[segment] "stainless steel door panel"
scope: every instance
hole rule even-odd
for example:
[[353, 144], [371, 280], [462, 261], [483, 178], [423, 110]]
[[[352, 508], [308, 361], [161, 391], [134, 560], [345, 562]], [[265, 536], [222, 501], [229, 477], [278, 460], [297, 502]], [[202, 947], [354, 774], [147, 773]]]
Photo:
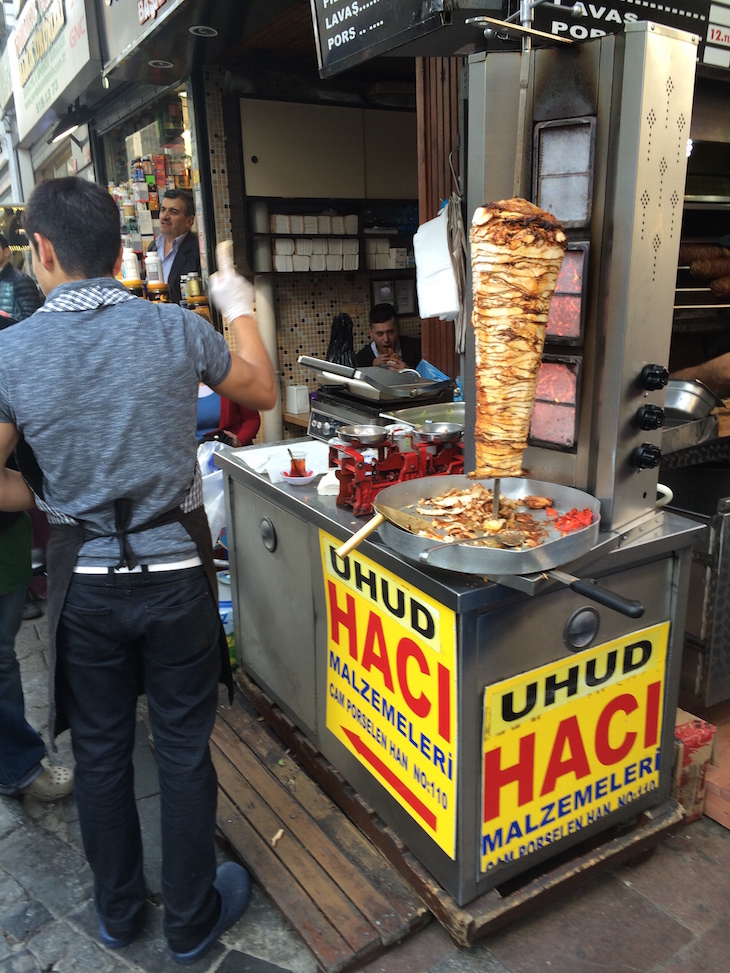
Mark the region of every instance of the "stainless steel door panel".
[[566, 589], [542, 596], [517, 607], [508, 607], [481, 614], [477, 618], [476, 641], [480, 683], [491, 684], [571, 655], [563, 640], [563, 629], [569, 617], [579, 608], [590, 607], [597, 611], [601, 623], [593, 643], [600, 644], [620, 637], [628, 632], [662, 622], [671, 616], [672, 577], [674, 566], [670, 558], [661, 561], [661, 569], [656, 562], [602, 577], [599, 583], [627, 598], [639, 598], [646, 609], [640, 621], [630, 619], [614, 611], [597, 605], [583, 596]]
[[272, 696], [291, 717], [304, 724], [314, 734], [316, 726], [315, 688], [315, 644], [311, 565], [307, 522], [231, 480], [231, 508], [235, 539], [233, 572], [238, 594], [239, 616], [237, 620], [236, 641], [239, 662]]

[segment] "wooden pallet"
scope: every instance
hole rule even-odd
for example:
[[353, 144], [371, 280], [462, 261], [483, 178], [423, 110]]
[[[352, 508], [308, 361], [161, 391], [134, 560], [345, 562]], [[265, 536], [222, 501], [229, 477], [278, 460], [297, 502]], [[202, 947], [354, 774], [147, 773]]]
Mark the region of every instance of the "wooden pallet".
[[336, 973], [375, 957], [391, 945], [432, 921], [429, 910], [381, 853], [370, 842], [329, 799], [259, 717], [250, 704], [239, 694], [231, 707], [221, 706], [212, 737], [211, 749], [219, 780], [218, 829], [306, 943], [324, 973]]
[[345, 781], [270, 698], [241, 669], [235, 675], [239, 688], [301, 762], [313, 779], [386, 857], [441, 923], [458, 946], [468, 946], [548, 901], [585, 878], [587, 873], [596, 874], [626, 861], [639, 860], [651, 852], [659, 841], [681, 825], [686, 813], [676, 801], [670, 800], [638, 817], [636, 821], [602, 834], [551, 859], [530, 873], [520, 876], [506, 885], [486, 892], [463, 908], [442, 888], [368, 805]]

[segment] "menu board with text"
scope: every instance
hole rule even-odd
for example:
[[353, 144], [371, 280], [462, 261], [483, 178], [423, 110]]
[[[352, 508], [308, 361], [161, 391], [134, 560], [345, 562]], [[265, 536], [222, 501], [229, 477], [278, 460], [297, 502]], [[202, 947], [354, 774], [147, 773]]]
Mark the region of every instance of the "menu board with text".
[[647, 20], [677, 28], [698, 36], [699, 42], [698, 60], [700, 64], [730, 69], [730, 0], [685, 0], [680, 4], [656, 2], [645, 0], [615, 0], [609, 5], [579, 2], [572, 14], [573, 0], [555, 0], [549, 5], [535, 7], [533, 26], [540, 30], [578, 43], [621, 30], [628, 23]]
[[332, 76], [372, 57], [388, 52], [414, 39], [441, 27], [440, 13], [431, 11], [431, 5], [421, 0], [311, 0], [312, 12], [321, 77]]

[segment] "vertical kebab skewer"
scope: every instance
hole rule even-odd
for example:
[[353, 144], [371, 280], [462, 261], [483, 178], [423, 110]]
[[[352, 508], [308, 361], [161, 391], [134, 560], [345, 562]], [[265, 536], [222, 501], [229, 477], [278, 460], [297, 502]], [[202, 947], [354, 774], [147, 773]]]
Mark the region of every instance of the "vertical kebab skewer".
[[522, 476], [522, 458], [527, 442], [544, 342], [549, 307], [567, 243], [562, 227], [552, 215], [520, 197], [480, 206], [475, 212], [470, 231], [473, 300], [472, 323], [475, 334], [476, 368], [476, 411], [475, 434], [476, 470], [470, 475], [478, 477]]

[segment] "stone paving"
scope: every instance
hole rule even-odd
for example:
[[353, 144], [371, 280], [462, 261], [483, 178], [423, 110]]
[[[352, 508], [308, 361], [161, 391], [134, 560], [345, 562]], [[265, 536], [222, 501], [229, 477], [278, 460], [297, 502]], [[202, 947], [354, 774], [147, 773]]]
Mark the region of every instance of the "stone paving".
[[[706, 817], [663, 840], [649, 859], [634, 867], [620, 866], [598, 876], [586, 875], [575, 888], [466, 950], [457, 948], [436, 921], [362, 968], [361, 973], [632, 973], [727, 973], [730, 938], [730, 832]], [[150, 922], [142, 937], [125, 949], [111, 952], [99, 944], [91, 895], [91, 876], [81, 848], [74, 798], [50, 805], [31, 799], [0, 798], [0, 973], [165, 973], [182, 969], [170, 958], [161, 929], [157, 779], [153, 754], [149, 746], [141, 701], [135, 757], [137, 799], [145, 847]], [[316, 973], [315, 959], [262, 890], [256, 884], [249, 911], [200, 962], [187, 968], [196, 973]], [[46, 736], [46, 700], [45, 617], [23, 624], [17, 647], [22, 666], [28, 718]], [[61, 735], [53, 762], [71, 762], [68, 734]], [[219, 848], [221, 862], [228, 853]]]

